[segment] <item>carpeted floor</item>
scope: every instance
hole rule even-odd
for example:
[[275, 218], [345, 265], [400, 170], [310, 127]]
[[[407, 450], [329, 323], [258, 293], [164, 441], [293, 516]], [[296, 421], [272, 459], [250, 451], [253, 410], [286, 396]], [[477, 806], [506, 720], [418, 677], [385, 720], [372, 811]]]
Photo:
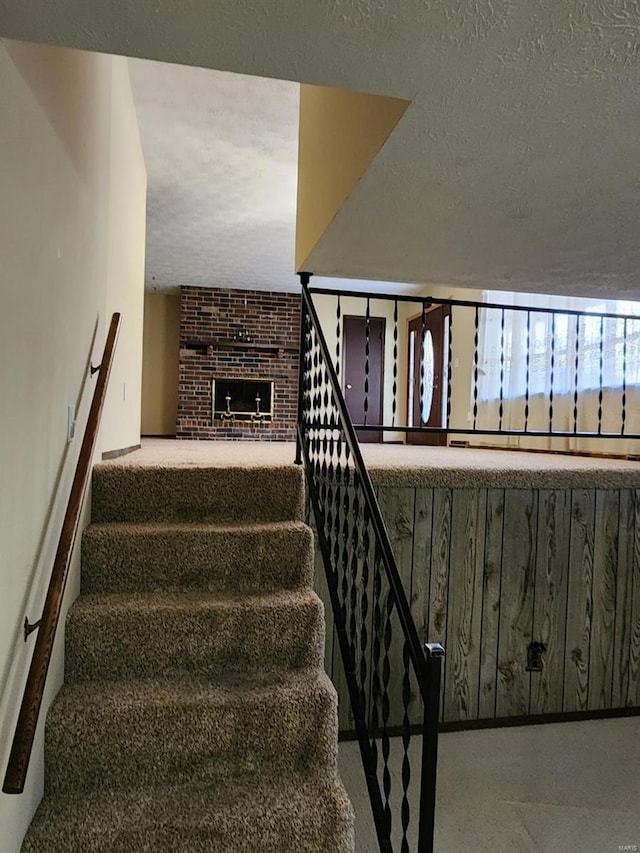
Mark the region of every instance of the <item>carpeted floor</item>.
[[[387, 486], [475, 488], [640, 488], [640, 462], [603, 458], [481, 449], [425, 447], [387, 444], [383, 445], [363, 445], [362, 451], [374, 484]], [[118, 466], [222, 467], [229, 465], [240, 467], [278, 467], [292, 464], [295, 456], [295, 447], [293, 443], [234, 441], [197, 441], [162, 439], [145, 439], [141, 449], [107, 464]]]
[[[479, 853], [610, 853], [640, 849], [640, 775], [637, 770], [640, 759], [640, 718], [627, 718], [443, 733], [439, 739], [437, 797], [435, 828], [435, 853], [457, 853], [464, 850]], [[357, 741], [340, 742], [339, 768], [356, 812], [356, 853], [379, 853]], [[394, 738], [391, 745], [390, 770], [399, 789], [403, 754], [401, 738]], [[410, 755], [412, 768], [419, 765], [421, 743], [418, 737], [411, 739]], [[417, 792], [414, 785], [409, 794], [412, 815], [417, 807]]]

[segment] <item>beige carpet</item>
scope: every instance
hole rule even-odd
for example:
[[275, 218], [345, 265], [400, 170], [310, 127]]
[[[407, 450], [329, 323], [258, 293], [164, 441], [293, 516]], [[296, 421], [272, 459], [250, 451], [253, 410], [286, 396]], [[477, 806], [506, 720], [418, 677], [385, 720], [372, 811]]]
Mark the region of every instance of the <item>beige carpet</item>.
[[181, 467], [177, 467], [172, 445], [147, 448], [120, 465], [102, 464], [93, 469], [92, 520], [82, 541], [82, 594], [70, 609], [65, 633], [65, 683], [48, 712], [45, 740], [45, 795], [25, 840], [22, 853], [211, 853], [353, 853], [353, 812], [337, 773], [337, 697], [323, 667], [325, 626], [322, 603], [312, 590], [313, 537], [303, 520], [303, 472], [289, 463], [247, 469], [247, 457], [236, 463], [218, 447], [215, 464], [198, 449], [184, 446]]
[[[400, 445], [370, 445], [362, 445], [362, 451], [374, 484], [388, 486], [478, 488], [640, 488], [640, 462], [603, 458], [481, 449], [424, 447]], [[140, 450], [106, 464], [116, 466], [137, 466], [218, 467], [227, 466], [269, 468], [292, 465], [295, 455], [295, 447], [293, 443], [224, 441], [184, 441], [147, 439]]]

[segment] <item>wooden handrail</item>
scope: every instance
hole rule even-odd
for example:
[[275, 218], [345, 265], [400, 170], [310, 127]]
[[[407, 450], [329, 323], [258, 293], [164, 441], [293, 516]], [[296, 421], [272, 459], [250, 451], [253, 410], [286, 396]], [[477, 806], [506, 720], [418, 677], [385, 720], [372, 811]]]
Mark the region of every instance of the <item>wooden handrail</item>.
[[120, 313], [114, 313], [111, 320], [100, 368], [61, 532], [32, 659], [26, 683], [2, 791], [8, 794], [18, 794], [23, 792], [52, 651], [81, 512], [82, 504], [92, 460], [121, 318]]

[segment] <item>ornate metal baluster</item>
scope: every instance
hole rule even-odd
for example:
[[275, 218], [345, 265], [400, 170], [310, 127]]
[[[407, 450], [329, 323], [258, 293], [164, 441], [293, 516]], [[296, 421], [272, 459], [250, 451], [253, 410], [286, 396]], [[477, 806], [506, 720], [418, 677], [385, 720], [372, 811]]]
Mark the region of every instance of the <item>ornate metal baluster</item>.
[[424, 354], [424, 350], [426, 330], [426, 302], [422, 302], [420, 346], [420, 363], [419, 374], [420, 378], [419, 391], [419, 423], [422, 428], [423, 425], [423, 404], [425, 389], [425, 377]]
[[342, 549], [341, 566], [343, 602], [343, 611], [346, 625], [347, 612], [348, 590], [348, 583], [350, 559], [351, 536], [350, 519], [351, 521], [350, 504], [350, 487], [351, 473], [348, 464], [348, 458], [345, 453], [344, 486], [343, 511], [342, 526]]
[[373, 644], [371, 686], [371, 732], [372, 762], [371, 773], [377, 774], [378, 754], [377, 741], [380, 722], [379, 706], [382, 692], [379, 668], [380, 664], [382, 628], [382, 613], [380, 599], [382, 584], [381, 568], [380, 564], [382, 559], [377, 540], [374, 555], [373, 584]]
[[580, 339], [580, 315], [576, 315], [575, 349], [574, 372], [574, 385], [573, 428], [574, 435], [577, 433], [578, 415], [578, 395], [579, 373]]
[[361, 524], [361, 503], [359, 495], [360, 490], [358, 473], [354, 472], [354, 481], [353, 520], [352, 531], [350, 577], [349, 581], [350, 589], [350, 597], [349, 601], [350, 607], [349, 636], [353, 670], [357, 678], [357, 667], [356, 663], [358, 652], [358, 624], [356, 619], [359, 569], [361, 542], [360, 528]]
[[360, 635], [360, 694], [362, 710], [366, 718], [368, 677], [367, 656], [369, 638], [367, 628], [369, 609], [368, 586], [369, 582], [370, 536], [369, 530], [370, 520], [367, 505], [363, 501], [363, 522], [364, 526], [362, 540], [363, 557], [362, 562], [362, 570], [360, 580], [360, 611], [359, 615]]
[[627, 356], [627, 319], [625, 316], [623, 328], [623, 350], [622, 373], [621, 423], [621, 436], [625, 435], [626, 407], [626, 378]]
[[405, 640], [403, 647], [403, 662], [404, 672], [402, 686], [402, 698], [404, 711], [403, 715], [402, 730], [403, 756], [401, 773], [403, 793], [401, 811], [402, 835], [401, 849], [402, 853], [409, 853], [410, 849], [407, 835], [410, 819], [410, 808], [408, 794], [409, 785], [411, 780], [411, 768], [409, 756], [409, 748], [411, 735], [409, 713], [409, 706], [411, 698], [410, 671], [410, 665], [408, 645]]
[[[340, 566], [342, 540], [340, 535], [342, 516], [342, 492], [341, 471], [339, 463], [334, 454], [330, 452], [330, 457], [329, 472], [333, 482], [332, 493], [332, 497], [334, 521], [331, 538], [331, 547], [333, 558], [333, 566]], [[335, 441], [332, 434], [330, 440], [330, 448], [333, 443], [335, 449]]]
[[526, 334], [526, 365], [525, 388], [524, 428], [525, 434], [528, 430], [529, 410], [530, 386], [530, 370], [531, 324], [531, 312], [527, 309]]
[[390, 804], [391, 776], [389, 767], [390, 751], [389, 721], [390, 715], [390, 703], [388, 691], [391, 671], [389, 654], [392, 638], [391, 618], [393, 610], [393, 603], [390, 593], [387, 593], [384, 611], [385, 615], [383, 637], [383, 646], [384, 650], [382, 672], [382, 720], [383, 724], [382, 737], [383, 769], [382, 777], [383, 785], [384, 813], [389, 835], [392, 827], [392, 816]]
[[393, 315], [394, 325], [393, 338], [394, 342], [393, 355], [393, 375], [392, 398], [392, 426], [395, 427], [395, 423], [397, 407], [397, 388], [398, 366], [398, 304], [397, 299], [394, 302], [394, 311]]
[[501, 308], [501, 325], [500, 348], [500, 381], [499, 404], [499, 417], [498, 432], [502, 431], [504, 407], [504, 369], [505, 355], [504, 351], [505, 313], [505, 309]]
[[447, 383], [446, 426], [448, 431], [450, 425], [452, 398], [452, 377], [453, 355], [453, 306], [450, 306], [448, 318], [448, 326], [449, 330], [448, 341], [448, 360]]
[[368, 397], [369, 391], [369, 378], [370, 366], [369, 362], [370, 350], [370, 301], [368, 297], [366, 303], [365, 326], [365, 369], [364, 400], [364, 425], [367, 425], [367, 420], [369, 405], [369, 401]]
[[551, 312], [551, 341], [550, 364], [550, 379], [549, 402], [549, 432], [553, 433], [553, 409], [554, 387], [555, 350], [555, 312]]
[[474, 372], [473, 395], [473, 429], [477, 430], [478, 400], [478, 387], [479, 365], [478, 367], [479, 354], [478, 350], [479, 344], [479, 309], [477, 304], [475, 308], [474, 325]]
[[337, 307], [336, 316], [337, 320], [336, 331], [336, 375], [339, 380], [340, 374], [340, 361], [341, 339], [341, 308], [340, 295], [337, 296]]
[[600, 320], [599, 360], [599, 385], [598, 408], [598, 427], [597, 432], [601, 435], [602, 427], [602, 414], [603, 392], [603, 366], [604, 362], [603, 358], [604, 340], [604, 319], [601, 315]]

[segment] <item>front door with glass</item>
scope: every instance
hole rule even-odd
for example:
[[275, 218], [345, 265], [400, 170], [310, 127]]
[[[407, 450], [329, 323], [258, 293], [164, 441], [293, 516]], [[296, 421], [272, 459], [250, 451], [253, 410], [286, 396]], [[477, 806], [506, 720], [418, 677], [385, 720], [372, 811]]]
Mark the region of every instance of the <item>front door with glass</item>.
[[[446, 395], [442, 392], [447, 386], [447, 370], [444, 354], [447, 347], [449, 309], [447, 305], [425, 310], [424, 315], [416, 317], [409, 321], [408, 408], [408, 425], [415, 427], [443, 428], [446, 423]], [[446, 445], [447, 438], [444, 432], [407, 433], [407, 443], [419, 444]]]

